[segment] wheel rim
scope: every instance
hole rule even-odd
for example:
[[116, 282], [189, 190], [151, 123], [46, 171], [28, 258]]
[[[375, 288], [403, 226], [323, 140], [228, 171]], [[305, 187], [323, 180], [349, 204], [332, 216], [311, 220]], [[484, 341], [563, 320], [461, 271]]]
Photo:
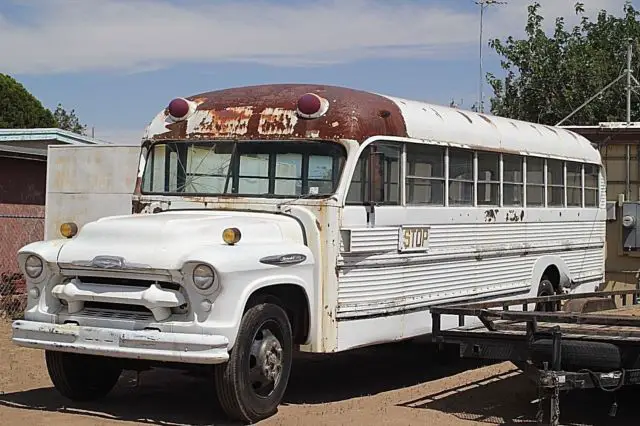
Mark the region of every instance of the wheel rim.
[[[536, 305], [536, 311], [545, 312], [555, 312], [557, 307], [556, 302], [541, 302], [537, 304]], [[539, 293], [538, 297], [552, 296], [553, 294], [546, 291], [543, 291]]]
[[257, 396], [264, 398], [269, 397], [277, 387], [280, 382], [282, 375], [284, 363], [284, 356], [282, 344], [278, 337], [280, 334], [277, 326], [273, 323], [263, 323], [254, 336], [250, 349], [249, 360], [249, 377], [250, 387]]

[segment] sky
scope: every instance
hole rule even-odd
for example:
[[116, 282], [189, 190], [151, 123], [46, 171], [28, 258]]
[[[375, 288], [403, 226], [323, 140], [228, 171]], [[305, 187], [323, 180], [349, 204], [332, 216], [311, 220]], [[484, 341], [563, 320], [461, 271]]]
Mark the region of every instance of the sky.
[[[0, 0], [0, 67], [0, 72], [11, 75], [19, 81], [47, 107], [53, 109], [60, 102], [68, 110], [74, 109], [80, 119], [97, 138], [115, 143], [138, 144], [148, 122], [176, 96], [188, 96], [221, 88], [268, 83], [309, 83], [338, 85], [439, 104], [448, 104], [453, 100], [463, 108], [470, 108], [478, 99], [479, 72], [480, 8], [473, 0], [46, 0]], [[489, 39], [523, 36], [528, 6], [534, 0], [507, 0], [507, 4], [496, 4], [485, 9], [483, 22], [484, 70], [501, 75], [499, 59], [486, 44]], [[575, 0], [539, 0], [547, 28], [552, 28], [555, 18], [562, 15], [570, 25], [577, 22], [573, 7]], [[588, 16], [594, 17], [601, 8], [620, 16], [625, 0], [582, 0]], [[489, 106], [490, 88], [484, 84], [485, 108]], [[640, 6], [640, 0], [633, 0], [634, 6]]]

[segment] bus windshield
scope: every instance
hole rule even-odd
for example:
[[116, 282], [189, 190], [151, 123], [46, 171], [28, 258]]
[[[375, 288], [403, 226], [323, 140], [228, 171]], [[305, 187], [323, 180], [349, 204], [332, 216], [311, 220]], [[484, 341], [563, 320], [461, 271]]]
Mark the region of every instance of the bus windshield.
[[345, 148], [335, 143], [308, 141], [285, 142], [273, 141], [241, 142], [229, 141], [181, 142], [163, 142], [152, 145], [146, 159], [142, 181], [142, 192], [146, 194], [183, 195], [198, 195], [202, 196], [226, 194], [280, 198], [289, 197], [319, 197], [331, 195], [335, 191], [346, 156]]

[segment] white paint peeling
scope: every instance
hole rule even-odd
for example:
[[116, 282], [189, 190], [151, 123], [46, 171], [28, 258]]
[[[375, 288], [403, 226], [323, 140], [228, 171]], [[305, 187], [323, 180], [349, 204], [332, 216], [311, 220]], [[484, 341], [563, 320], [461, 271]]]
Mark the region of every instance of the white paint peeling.
[[275, 134], [292, 135], [296, 124], [298, 120], [298, 117], [295, 110], [290, 110], [282, 108], [265, 108], [261, 114], [258, 129], [258, 134], [268, 135]]

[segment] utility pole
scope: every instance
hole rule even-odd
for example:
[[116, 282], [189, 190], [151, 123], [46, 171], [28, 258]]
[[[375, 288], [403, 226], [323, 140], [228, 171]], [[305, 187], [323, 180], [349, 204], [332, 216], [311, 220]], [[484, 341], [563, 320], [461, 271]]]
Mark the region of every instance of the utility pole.
[[484, 81], [483, 70], [483, 25], [484, 9], [492, 5], [501, 4], [508, 4], [504, 1], [490, 0], [476, 0], [475, 3], [480, 6], [480, 23], [479, 46], [479, 77], [478, 112], [484, 112], [483, 95], [483, 85]]
[[[631, 96], [633, 88], [632, 85], [632, 68], [633, 46], [633, 39], [629, 38], [628, 41], [627, 57], [626, 78], [626, 118], [627, 126], [629, 127], [631, 123]], [[626, 193], [625, 195], [627, 200], [631, 200], [630, 170], [630, 157], [631, 155], [630, 144], [626, 144], [626, 149]]]

